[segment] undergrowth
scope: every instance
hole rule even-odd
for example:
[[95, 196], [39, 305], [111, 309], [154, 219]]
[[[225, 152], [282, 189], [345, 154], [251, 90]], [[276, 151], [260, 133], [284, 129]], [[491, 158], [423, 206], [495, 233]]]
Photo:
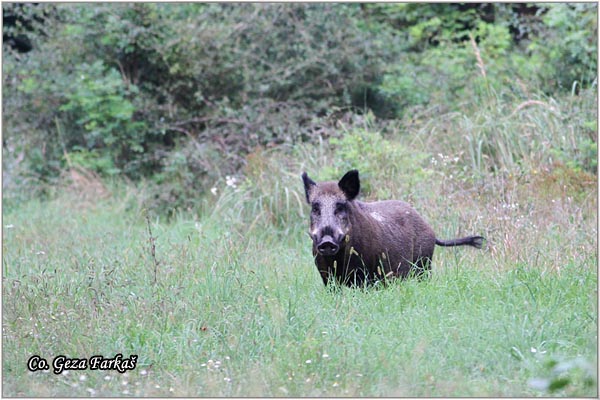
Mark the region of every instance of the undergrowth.
[[[440, 141], [421, 140], [417, 125], [402, 131], [375, 132], [368, 124], [349, 128], [341, 138], [315, 146], [304, 145], [251, 152], [243, 173], [221, 182], [191, 210], [180, 210], [168, 218], [147, 207], [144, 188], [117, 182], [96, 182], [94, 176], [66, 175], [63, 187], [52, 199], [10, 205], [3, 217], [3, 395], [8, 396], [534, 396], [538, 395], [595, 396], [597, 359], [597, 187], [593, 174], [541, 156], [525, 159], [521, 168], [509, 164], [490, 170], [481, 166], [475, 175], [468, 153], [460, 148], [460, 136], [443, 134], [440, 127], [449, 120], [442, 116], [428, 122], [429, 132]], [[487, 249], [436, 249], [431, 280], [396, 282], [386, 288], [325, 290], [313, 263], [307, 231], [308, 217], [300, 176], [304, 170], [323, 179], [336, 179], [352, 165], [361, 169], [367, 199], [399, 198], [412, 202], [441, 239], [476, 233], [487, 237]], [[26, 363], [34, 354], [51, 361], [60, 354], [84, 359], [95, 355], [110, 357], [138, 355], [136, 368], [125, 373], [97, 370], [28, 372]]]

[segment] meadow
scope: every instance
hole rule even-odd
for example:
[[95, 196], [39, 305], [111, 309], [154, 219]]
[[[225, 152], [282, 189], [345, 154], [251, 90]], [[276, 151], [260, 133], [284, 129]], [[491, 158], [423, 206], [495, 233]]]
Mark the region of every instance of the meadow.
[[[596, 97], [593, 93], [582, 99], [535, 103], [499, 102], [482, 106], [470, 113], [418, 116], [403, 131], [375, 132], [367, 116], [361, 126], [339, 127], [344, 136], [317, 144], [254, 150], [246, 159], [243, 175], [217, 182], [209, 195], [199, 199], [197, 207], [179, 211], [169, 219], [146, 208], [144, 188], [116, 180], [99, 180], [74, 170], [48, 199], [5, 203], [3, 211], [3, 396], [331, 396], [445, 396], [578, 396], [597, 397], [597, 176], [561, 157], [568, 147], [580, 148], [584, 136], [573, 118], [583, 107], [592, 116]], [[436, 248], [431, 279], [396, 281], [384, 288], [324, 288], [313, 262], [308, 234], [308, 215], [300, 175], [305, 170], [316, 179], [338, 179], [350, 166], [361, 170], [364, 199], [401, 199], [411, 202], [443, 239], [479, 233], [488, 238], [484, 250]], [[135, 368], [125, 372], [84, 369], [53, 374], [52, 362], [58, 355], [85, 360], [95, 355], [112, 358], [138, 356]], [[49, 370], [30, 372], [27, 363], [34, 354], [48, 360]]]

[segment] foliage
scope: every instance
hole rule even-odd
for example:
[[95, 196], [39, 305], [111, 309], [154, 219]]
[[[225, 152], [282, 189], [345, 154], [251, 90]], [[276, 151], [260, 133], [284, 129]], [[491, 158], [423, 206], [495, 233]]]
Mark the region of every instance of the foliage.
[[371, 17], [404, 33], [397, 34], [408, 44], [399, 61], [388, 68], [380, 88], [398, 107], [397, 115], [402, 117], [408, 108], [434, 102], [453, 109], [462, 107], [464, 99], [474, 95], [471, 83], [475, 75], [484, 76], [488, 87], [500, 92], [506, 87], [520, 89], [525, 81], [529, 88], [539, 88], [548, 93], [579, 87], [589, 88], [595, 84], [597, 67], [596, 42], [597, 32], [597, 4], [546, 4], [542, 5], [514, 4], [407, 4], [369, 4]]
[[[79, 132], [66, 135], [71, 140], [64, 144], [65, 148], [84, 153], [90, 152], [88, 158], [80, 157], [76, 159], [83, 162], [83, 166], [107, 175], [116, 174], [121, 171], [119, 167], [135, 157], [130, 153], [142, 153], [145, 149], [141, 146], [144, 142], [142, 135], [145, 130], [145, 122], [133, 120], [134, 106], [128, 98], [134, 96], [138, 90], [134, 85], [126, 86], [116, 70], [107, 70], [100, 60], [91, 65], [83, 64], [76, 69], [71, 77], [70, 82], [72, 86], [66, 89], [66, 102], [58, 109], [68, 114], [63, 118], [75, 120], [72, 126]], [[85, 159], [106, 159], [106, 165], [87, 163]], [[93, 153], [100, 153], [96, 158]]]
[[221, 171], [213, 166], [219, 166], [220, 156], [216, 149], [191, 140], [178, 140], [177, 145], [160, 160], [161, 167], [160, 172], [155, 173], [151, 178], [143, 181], [148, 193], [145, 200], [149, 208], [155, 211], [171, 215], [179, 209], [188, 210], [198, 206], [201, 195], [200, 190], [206, 187], [209, 182], [214, 184], [219, 178]]
[[574, 359], [566, 361], [558, 361], [554, 359], [546, 360], [545, 364], [549, 373], [550, 378], [533, 378], [529, 381], [529, 385], [534, 388], [544, 392], [555, 393], [563, 390], [571, 385], [576, 385], [592, 387], [597, 386], [596, 374], [592, 365], [582, 357], [578, 357]]
[[[368, 131], [381, 131], [386, 140], [369, 149], [380, 159], [386, 157], [384, 147], [411, 131], [411, 124], [459, 113], [466, 114], [465, 124], [485, 127], [470, 133], [473, 155], [480, 151], [488, 168], [498, 171], [527, 162], [527, 144], [511, 126], [496, 136], [495, 121], [508, 122], [516, 106], [537, 101], [562, 103], [571, 93], [583, 110], [559, 115], [577, 121], [566, 142], [543, 148], [545, 163], [559, 160], [573, 169], [596, 171], [597, 125], [587, 103], [590, 90], [596, 89], [597, 4], [419, 4], [413, 3], [359, 4], [48, 4], [2, 4], [6, 14], [3, 75], [4, 138], [3, 159], [5, 186], [14, 197], [49, 194], [68, 168], [83, 167], [104, 177], [123, 176], [146, 188], [150, 207], [170, 213], [197, 205], [216, 183], [244, 172], [248, 155], [260, 150], [336, 139], [346, 146], [339, 155], [347, 165], [355, 159], [365, 167], [391, 164], [361, 161], [349, 154], [365, 117], [369, 120]], [[29, 51], [16, 45], [26, 41]]]
[[329, 168], [325, 168], [322, 174], [324, 179], [338, 180], [347, 170], [356, 169], [363, 172], [363, 182], [361, 186], [364, 195], [379, 198], [395, 197], [396, 193], [390, 191], [388, 181], [397, 179], [401, 181], [400, 192], [405, 196], [412, 192], [415, 183], [426, 180], [430, 175], [430, 171], [423, 168], [430, 156], [426, 153], [417, 152], [406, 147], [399, 142], [386, 139], [381, 134], [369, 129], [369, 117], [363, 127], [355, 127], [346, 130], [340, 138], [334, 138], [330, 140], [333, 150], [333, 163]]
[[[382, 44], [372, 43], [372, 36], [356, 28], [357, 7], [344, 5], [220, 4], [139, 4], [56, 5], [58, 16], [45, 24], [48, 36], [37, 36], [35, 51], [11, 59], [12, 50], [5, 47], [9, 62], [6, 69], [13, 84], [7, 88], [18, 98], [21, 111], [8, 119], [9, 132], [28, 129], [27, 142], [9, 133], [8, 140], [25, 153], [54, 134], [55, 126], [60, 124], [64, 149], [56, 144], [42, 154], [44, 180], [57, 175], [57, 169], [65, 165], [64, 153], [79, 152], [73, 159], [106, 176], [120, 171], [134, 179], [147, 178], [161, 183], [178, 165], [183, 175], [198, 172], [197, 157], [177, 149], [201, 147], [224, 156], [206, 160], [202, 168], [207, 174], [184, 180], [193, 187], [175, 189], [175, 206], [185, 204], [191, 192], [204, 192], [215, 180], [236, 172], [243, 166], [243, 156], [259, 145], [268, 145], [312, 139], [316, 130], [328, 122], [319, 120], [331, 106], [350, 106], [353, 92], [375, 78], [386, 60], [377, 55]], [[35, 110], [34, 126], [21, 114]], [[168, 160], [181, 159], [176, 164]], [[53, 171], [48, 167], [57, 164]]]
[[555, 73], [558, 78], [556, 84], [568, 90], [576, 86], [581, 86], [585, 88], [597, 83], [597, 39], [598, 33], [597, 18], [598, 4], [582, 3], [569, 4], [564, 3], [560, 4], [550, 4], [548, 12], [543, 17], [546, 28], [543, 35], [544, 40], [537, 49], [545, 55], [547, 62], [554, 66]]
[[[112, 196], [89, 203], [65, 192], [50, 201], [25, 201], [4, 214], [3, 259], [4, 395], [49, 396], [70, 395], [123, 396], [292, 396], [536, 396], [547, 379], [557, 395], [594, 397], [598, 386], [589, 368], [597, 361], [597, 254], [595, 186], [586, 188], [588, 196], [581, 200], [538, 190], [531, 184], [488, 175], [488, 186], [476, 191], [461, 179], [449, 178], [455, 164], [438, 163], [436, 173], [426, 180], [414, 179], [417, 192], [432, 192], [414, 205], [426, 211], [439, 235], [482, 232], [489, 238], [487, 251], [436, 249], [431, 280], [397, 282], [384, 289], [325, 291], [310, 254], [310, 239], [306, 236], [308, 205], [304, 204], [300, 171], [334, 166], [333, 147], [304, 145], [252, 153], [244, 172], [249, 178], [241, 182], [231, 179], [193, 211], [181, 211], [168, 220], [147, 212], [137, 194], [121, 184], [111, 187]], [[41, 372], [27, 373], [27, 361], [34, 353], [50, 360], [60, 354], [86, 358], [96, 354], [111, 357], [118, 353], [139, 355], [136, 368], [126, 373], [85, 369], [60, 375]], [[387, 179], [388, 190], [399, 193], [409, 175]], [[398, 146], [408, 146], [409, 135], [401, 137]]]

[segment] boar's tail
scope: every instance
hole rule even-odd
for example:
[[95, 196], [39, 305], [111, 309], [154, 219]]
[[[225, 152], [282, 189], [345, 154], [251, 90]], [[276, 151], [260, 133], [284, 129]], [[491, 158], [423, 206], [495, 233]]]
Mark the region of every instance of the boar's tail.
[[481, 249], [483, 245], [485, 238], [481, 236], [470, 236], [462, 238], [449, 240], [442, 240], [436, 239], [436, 244], [440, 246], [456, 246], [469, 245], [479, 249]]

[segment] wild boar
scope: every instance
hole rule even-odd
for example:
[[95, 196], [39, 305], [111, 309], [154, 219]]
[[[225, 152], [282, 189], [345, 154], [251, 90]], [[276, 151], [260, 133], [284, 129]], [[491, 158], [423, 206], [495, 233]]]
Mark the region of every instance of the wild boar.
[[313, 242], [313, 253], [318, 270], [325, 285], [329, 284], [332, 279], [343, 285], [352, 286], [362, 286], [394, 277], [403, 278], [413, 275], [419, 277], [429, 271], [435, 245], [444, 246], [457, 246], [468, 245], [480, 249], [485, 239], [481, 236], [471, 236], [450, 240], [437, 239], [432, 229], [414, 209], [406, 202], [395, 200], [368, 202], [355, 200], [361, 189], [358, 170], [350, 170], [337, 182], [332, 181], [316, 183], [304, 172], [302, 176], [307, 203], [311, 206], [309, 234]]

